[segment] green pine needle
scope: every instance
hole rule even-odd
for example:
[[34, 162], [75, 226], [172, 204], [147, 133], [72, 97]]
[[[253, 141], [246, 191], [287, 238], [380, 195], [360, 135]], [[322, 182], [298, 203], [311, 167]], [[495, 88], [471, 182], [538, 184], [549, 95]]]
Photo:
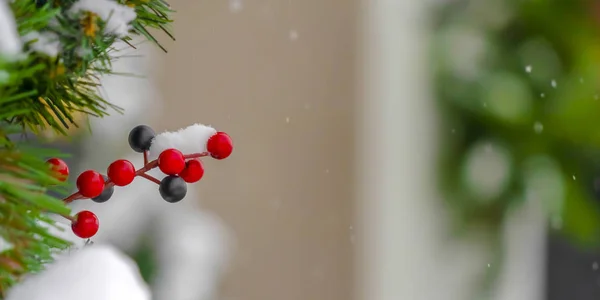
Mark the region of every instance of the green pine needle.
[[130, 36], [119, 38], [104, 33], [105, 21], [88, 14], [74, 15], [66, 13], [76, 0], [49, 1], [40, 7], [35, 0], [15, 0], [10, 3], [20, 35], [36, 32], [52, 32], [58, 35], [61, 47], [58, 57], [49, 57], [44, 54], [31, 51], [30, 46], [38, 41], [30, 41], [24, 45], [25, 54], [19, 59], [0, 58], [0, 237], [13, 246], [0, 250], [0, 300], [9, 287], [18, 282], [25, 274], [41, 271], [44, 265], [52, 260], [52, 255], [69, 247], [70, 243], [52, 235], [48, 229], [55, 227], [55, 222], [49, 215], [57, 214], [68, 215], [71, 211], [61, 200], [47, 195], [48, 190], [66, 195], [67, 186], [53, 177], [45, 159], [65, 156], [54, 150], [31, 146], [25, 142], [16, 144], [11, 137], [28, 132], [36, 134], [49, 129], [64, 136], [71, 127], [80, 127], [78, 114], [100, 117], [113, 113], [123, 113], [122, 109], [106, 101], [100, 94], [100, 78], [104, 75], [128, 75], [112, 72], [112, 61], [116, 59], [114, 43], [120, 39], [134, 48], [130, 43], [134, 36], [142, 36], [166, 52], [166, 50], [148, 30], [152, 28], [161, 30], [170, 38], [174, 39], [170, 26], [173, 11], [167, 3], [161, 0], [118, 0], [117, 3], [134, 7], [137, 17], [131, 24]]

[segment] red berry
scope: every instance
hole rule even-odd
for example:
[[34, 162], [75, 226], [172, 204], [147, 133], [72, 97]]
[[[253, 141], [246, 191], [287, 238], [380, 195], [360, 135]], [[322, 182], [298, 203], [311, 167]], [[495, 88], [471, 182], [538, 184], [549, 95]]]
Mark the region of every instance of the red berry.
[[228, 157], [232, 153], [233, 147], [232, 141], [228, 134], [224, 132], [217, 132], [216, 134], [210, 137], [207, 143], [207, 150], [213, 158], [218, 159], [224, 159]]
[[62, 160], [58, 158], [52, 158], [46, 161], [49, 163], [54, 174], [55, 178], [61, 181], [66, 181], [68, 177], [69, 173], [69, 169], [67, 164]]
[[160, 170], [164, 173], [168, 175], [175, 175], [181, 172], [185, 167], [185, 161], [184, 156], [179, 150], [175, 149], [167, 149], [160, 154], [158, 160], [158, 165]]
[[95, 171], [91, 170], [87, 170], [78, 176], [76, 184], [80, 194], [85, 197], [89, 198], [93, 198], [99, 196], [102, 192], [104, 188], [105, 183], [102, 175]]
[[202, 178], [204, 173], [204, 169], [202, 164], [200, 160], [194, 159], [193, 159], [186, 162], [186, 166], [183, 171], [180, 172], [179, 175], [185, 182], [189, 183], [193, 183], [198, 181]]
[[134, 180], [135, 176], [135, 167], [130, 161], [121, 159], [115, 161], [108, 167], [107, 174], [110, 179], [115, 185], [120, 186], [125, 186], [129, 184]]
[[86, 239], [91, 237], [95, 235], [99, 228], [99, 221], [96, 215], [89, 211], [81, 211], [75, 216], [75, 220], [71, 223], [72, 230], [78, 237]]

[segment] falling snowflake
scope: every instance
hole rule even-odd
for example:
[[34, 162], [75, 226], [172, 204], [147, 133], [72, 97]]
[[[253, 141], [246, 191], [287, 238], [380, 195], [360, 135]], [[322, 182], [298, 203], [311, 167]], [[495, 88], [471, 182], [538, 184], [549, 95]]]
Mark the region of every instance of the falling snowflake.
[[229, 7], [230, 11], [236, 13], [242, 10], [243, 6], [243, 4], [242, 0], [229, 0]]
[[289, 39], [292, 41], [296, 41], [298, 39], [299, 35], [297, 31], [295, 30], [290, 30], [289, 35]]
[[551, 83], [551, 85], [553, 88], [557, 88], [557, 84], [556, 80], [552, 80]]
[[535, 122], [534, 127], [534, 131], [538, 134], [540, 134], [543, 130], [544, 128], [542, 123], [540, 122]]
[[532, 71], [532, 66], [531, 65], [527, 65], [525, 69], [527, 73], [531, 73]]

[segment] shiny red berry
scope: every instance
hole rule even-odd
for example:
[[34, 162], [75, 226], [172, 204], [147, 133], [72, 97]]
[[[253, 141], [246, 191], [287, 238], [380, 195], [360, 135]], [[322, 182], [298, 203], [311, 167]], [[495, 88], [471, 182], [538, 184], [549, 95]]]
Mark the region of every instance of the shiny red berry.
[[108, 166], [107, 174], [110, 179], [115, 185], [120, 186], [125, 186], [129, 184], [134, 180], [136, 171], [134, 165], [130, 161], [121, 159], [115, 161]]
[[76, 184], [80, 194], [85, 197], [89, 198], [93, 198], [99, 196], [102, 192], [104, 190], [104, 186], [105, 182], [101, 174], [95, 171], [91, 170], [87, 170], [79, 175], [77, 179]]
[[58, 158], [52, 158], [46, 161], [51, 165], [51, 169], [53, 172], [55, 178], [61, 181], [66, 181], [68, 177], [69, 173], [69, 169], [67, 164], [62, 160]]
[[74, 234], [81, 238], [85, 239], [90, 238], [96, 234], [99, 228], [99, 221], [96, 215], [89, 211], [81, 211], [75, 216], [75, 220], [71, 223], [72, 230]]
[[230, 156], [232, 152], [233, 148], [233, 144], [231, 139], [227, 133], [223, 132], [217, 132], [216, 134], [210, 137], [207, 143], [207, 150], [213, 158], [218, 159], [224, 159]]
[[185, 161], [184, 156], [179, 150], [175, 149], [166, 149], [159, 155], [158, 162], [159, 169], [164, 173], [168, 175], [175, 175], [181, 172], [185, 167]]
[[185, 182], [189, 183], [193, 183], [198, 181], [202, 178], [204, 173], [204, 169], [202, 164], [200, 160], [194, 159], [193, 159], [186, 162], [186, 166], [183, 171], [180, 172], [179, 175]]

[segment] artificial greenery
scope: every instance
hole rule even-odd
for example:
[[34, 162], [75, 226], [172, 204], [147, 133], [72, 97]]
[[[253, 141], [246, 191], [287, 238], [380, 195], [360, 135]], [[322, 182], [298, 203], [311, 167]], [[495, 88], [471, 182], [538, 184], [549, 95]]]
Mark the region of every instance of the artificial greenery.
[[[520, 1], [516, 0], [458, 0], [445, 3], [436, 12], [435, 35], [433, 53], [438, 103], [445, 120], [442, 135], [444, 142], [441, 152], [440, 167], [440, 181], [449, 208], [456, 213], [459, 228], [488, 228], [493, 241], [499, 243], [499, 231], [508, 212], [526, 201], [540, 201], [546, 210], [550, 226], [569, 237], [573, 243], [582, 247], [592, 247], [600, 245], [600, 216], [599, 187], [594, 184], [600, 176], [600, 103], [597, 85], [600, 78], [600, 13], [594, 1], [573, 0]], [[495, 193], [483, 194], [468, 186], [479, 182], [467, 182], [464, 175], [470, 156], [482, 145], [498, 152], [505, 163], [506, 179]], [[497, 244], [497, 263], [501, 258], [501, 247]], [[499, 265], [494, 262], [490, 272], [496, 272]], [[489, 168], [488, 173], [496, 172], [499, 168]]]
[[55, 214], [69, 214], [70, 210], [61, 200], [48, 195], [49, 190], [65, 193], [66, 187], [53, 177], [45, 160], [50, 157], [61, 157], [60, 153], [21, 142], [15, 142], [15, 136], [29, 132], [37, 134], [47, 129], [66, 136], [69, 128], [80, 126], [77, 115], [82, 114], [102, 117], [121, 110], [101, 97], [99, 91], [101, 75], [112, 74], [111, 62], [118, 54], [113, 45], [118, 39], [130, 44], [135, 35], [142, 36], [164, 49], [149, 31], [159, 28], [172, 38], [169, 26], [172, 21], [169, 16], [172, 12], [170, 6], [162, 0], [118, 0], [114, 2], [132, 8], [136, 14], [126, 36], [118, 36], [104, 29], [110, 20], [104, 20], [92, 11], [82, 11], [75, 14], [68, 10], [78, 1], [72, 0], [37, 1], [33, 0], [8, 1], [20, 36], [25, 36], [31, 33], [54, 33], [60, 44], [60, 51], [55, 57], [33, 49], [33, 45], [41, 40], [25, 40], [22, 53], [17, 57], [0, 54], [0, 246], [0, 299], [8, 289], [26, 274], [41, 270], [44, 264], [51, 261], [53, 254], [68, 247], [69, 243], [51, 234], [48, 229], [56, 224], [48, 215]]

